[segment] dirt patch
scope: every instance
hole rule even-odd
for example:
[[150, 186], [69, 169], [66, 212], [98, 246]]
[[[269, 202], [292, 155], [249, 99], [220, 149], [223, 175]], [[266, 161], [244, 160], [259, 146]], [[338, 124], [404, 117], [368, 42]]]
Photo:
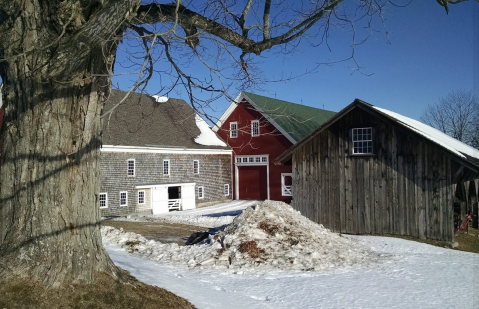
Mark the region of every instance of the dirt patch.
[[276, 225], [271, 225], [266, 222], [267, 221], [263, 221], [258, 224], [258, 228], [262, 229], [264, 231], [271, 236], [273, 236], [279, 231], [279, 227]]
[[195, 307], [185, 300], [164, 289], [144, 284], [131, 277], [127, 283], [121, 283], [106, 275], [101, 275], [96, 281], [91, 284], [69, 284], [57, 289], [52, 288], [48, 289], [42, 285], [23, 279], [14, 279], [7, 282], [0, 282], [0, 308], [6, 308], [10, 309], [21, 308], [34, 308], [43, 309], [66, 308], [95, 308], [100, 309], [121, 308], [146, 308], [150, 309], [157, 308], [180, 308], [189, 309]]
[[238, 251], [242, 253], [248, 253], [248, 255], [252, 258], [258, 258], [261, 256], [261, 252], [257, 245], [256, 241], [252, 240], [253, 241], [247, 241], [240, 244], [238, 248]]
[[162, 223], [154, 222], [137, 222], [121, 221], [105, 220], [101, 222], [103, 226], [111, 226], [117, 229], [123, 228], [124, 231], [129, 232], [133, 232], [141, 235], [148, 239], [152, 239], [166, 243], [176, 243], [181, 246], [185, 246], [185, 241], [189, 238], [192, 233], [202, 231], [207, 231], [208, 228], [196, 226], [181, 224]]
[[471, 252], [475, 253], [479, 253], [479, 230], [475, 229], [469, 228], [469, 231], [458, 231], [456, 234], [455, 240], [459, 245], [455, 249], [457, 250]]

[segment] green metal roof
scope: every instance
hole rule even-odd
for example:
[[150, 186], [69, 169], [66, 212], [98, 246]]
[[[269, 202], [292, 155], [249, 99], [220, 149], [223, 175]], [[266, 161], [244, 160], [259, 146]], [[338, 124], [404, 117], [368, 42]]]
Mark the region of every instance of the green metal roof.
[[247, 92], [242, 92], [245, 94], [266, 114], [270, 117], [297, 142], [309, 135], [316, 129], [337, 113], [325, 110], [280, 100], [254, 94]]

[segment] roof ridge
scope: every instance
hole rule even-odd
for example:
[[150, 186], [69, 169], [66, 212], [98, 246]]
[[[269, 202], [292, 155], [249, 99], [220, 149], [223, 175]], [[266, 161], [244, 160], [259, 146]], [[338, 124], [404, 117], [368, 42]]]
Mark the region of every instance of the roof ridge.
[[333, 111], [328, 110], [315, 107], [307, 105], [297, 103], [284, 100], [279, 99], [257, 94], [245, 91], [243, 91], [245, 94], [249, 96], [250, 94], [256, 96], [258, 96], [269, 99], [283, 102], [296, 105], [299, 106], [309, 108], [320, 110], [322, 111], [333, 112]]

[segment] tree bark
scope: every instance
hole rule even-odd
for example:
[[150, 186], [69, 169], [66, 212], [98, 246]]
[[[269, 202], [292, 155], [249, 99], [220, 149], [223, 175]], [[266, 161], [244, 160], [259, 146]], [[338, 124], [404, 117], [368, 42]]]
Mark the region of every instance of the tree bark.
[[[92, 282], [100, 271], [118, 278], [122, 274], [113, 264], [101, 243], [98, 195], [100, 184], [99, 151], [101, 143], [101, 125], [100, 114], [110, 87], [110, 73], [116, 49], [116, 40], [108, 40], [88, 46], [88, 51], [65, 60], [64, 71], [59, 70], [59, 51], [72, 50], [69, 40], [85, 27], [81, 22], [52, 30], [46, 17], [53, 19], [51, 11], [55, 1], [46, 4], [35, 0], [26, 0], [16, 19], [1, 24], [0, 35], [9, 38], [10, 45], [0, 43], [2, 56], [6, 61], [0, 62], [0, 73], [3, 80], [3, 100], [5, 112], [2, 128], [3, 145], [0, 180], [0, 278], [7, 279], [11, 276], [27, 277], [50, 286], [58, 286], [66, 282], [84, 281]], [[85, 19], [85, 11], [75, 12], [73, 5], [68, 12], [58, 9], [57, 16], [68, 13], [69, 21]], [[120, 27], [124, 22], [125, 11], [119, 13], [115, 27]], [[52, 39], [58, 39], [58, 44], [52, 45]], [[75, 62], [75, 70], [67, 64]]]

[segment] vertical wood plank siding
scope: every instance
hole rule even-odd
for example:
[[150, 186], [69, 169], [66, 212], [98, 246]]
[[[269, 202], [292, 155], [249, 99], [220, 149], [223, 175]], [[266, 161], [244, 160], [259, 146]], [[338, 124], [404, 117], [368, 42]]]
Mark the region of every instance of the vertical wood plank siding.
[[[455, 190], [452, 178], [457, 169], [451, 162], [451, 157], [434, 145], [425, 141], [413, 133], [409, 133], [392, 123], [387, 123], [357, 108], [304, 144], [297, 148], [293, 154], [294, 195], [292, 206], [310, 219], [321, 224], [335, 232], [354, 234], [393, 234], [452, 241], [454, 236], [453, 225], [453, 202]], [[352, 155], [350, 129], [359, 127], [373, 127], [374, 155]]]

